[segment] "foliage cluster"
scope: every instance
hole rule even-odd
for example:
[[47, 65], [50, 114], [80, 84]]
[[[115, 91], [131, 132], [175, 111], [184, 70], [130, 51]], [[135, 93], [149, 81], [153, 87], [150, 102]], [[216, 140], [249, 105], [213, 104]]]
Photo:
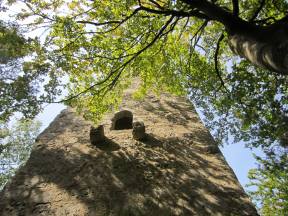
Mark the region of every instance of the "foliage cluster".
[[255, 169], [250, 170], [249, 174], [250, 182], [249, 186], [256, 186], [257, 190], [250, 192], [250, 196], [252, 197], [255, 202], [259, 204], [259, 210], [262, 216], [285, 216], [288, 211], [288, 156], [287, 151], [283, 150], [271, 150], [265, 154], [268, 155], [264, 158], [256, 157], [259, 166]]
[[[69, 79], [66, 87], [69, 91], [70, 96], [59, 101], [77, 107], [78, 111], [83, 111], [87, 117], [96, 121], [108, 110], [119, 105], [123, 91], [136, 76], [142, 83], [137, 96], [151, 90], [158, 91], [169, 91], [173, 93], [190, 95], [192, 100], [197, 106], [202, 107], [206, 115], [207, 125], [214, 128], [218, 132], [214, 135], [221, 141], [231, 134], [235, 137], [235, 142], [243, 140], [253, 146], [271, 146], [281, 139], [288, 129], [287, 121], [288, 117], [287, 103], [288, 99], [287, 76], [274, 73], [254, 66], [245, 59], [237, 57], [229, 48], [229, 33], [220, 19], [191, 6], [191, 2], [201, 5], [207, 4], [228, 12], [235, 13], [235, 2], [222, 0], [202, 3], [198, 1], [153, 1], [146, 0], [138, 1], [134, 0], [120, 1], [52, 1], [35, 0], [23, 2], [27, 9], [18, 14], [17, 19], [24, 19], [28, 17], [33, 20], [30, 26], [42, 28], [48, 31], [44, 40], [42, 50], [37, 53], [36, 63], [41, 69], [44, 63], [49, 67], [42, 73], [53, 74], [52, 78], [61, 77], [65, 74]], [[238, 5], [238, 16], [243, 20], [247, 20], [256, 26], [269, 26], [284, 17], [288, 5], [283, 1], [278, 1], [274, 4], [268, 1], [240, 1]], [[54, 95], [57, 84], [57, 79], [53, 79], [53, 87], [49, 95]], [[29, 69], [27, 74], [34, 74]]]
[[56, 86], [59, 86], [61, 81], [59, 73], [56, 74], [50, 66], [49, 61], [42, 54], [44, 51], [39, 42], [38, 38], [30, 38], [26, 39], [21, 31], [21, 27], [17, 24], [13, 22], [9, 23], [0, 20], [0, 120], [6, 122], [16, 113], [21, 114], [27, 118], [32, 118], [42, 110], [42, 105], [55, 99], [60, 92]]
[[0, 190], [4, 186], [9, 179], [13, 176], [15, 172], [19, 167], [22, 164], [27, 160], [30, 154], [33, 143], [34, 144], [36, 136], [39, 134], [40, 124], [39, 122], [30, 120], [20, 120], [12, 126], [13, 128], [9, 127], [1, 121], [0, 130], [0, 159], [1, 157], [0, 164]]

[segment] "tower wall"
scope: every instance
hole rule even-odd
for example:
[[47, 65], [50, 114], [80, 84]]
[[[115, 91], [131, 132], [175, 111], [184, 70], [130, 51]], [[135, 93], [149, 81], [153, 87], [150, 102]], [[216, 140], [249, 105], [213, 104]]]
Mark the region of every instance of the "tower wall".
[[45, 215], [89, 215], [94, 216], [101, 215], [147, 215], [151, 216], [186, 215], [215, 215], [257, 215], [256, 211], [210, 134], [200, 121], [192, 105], [183, 98], [173, 97], [167, 94], [163, 94], [158, 97], [148, 95], [143, 101], [135, 101], [127, 98], [121, 109], [129, 109], [133, 114], [133, 121], [142, 120], [146, 127], [147, 140], [139, 141], [133, 139], [132, 129], [124, 130], [110, 130], [113, 113], [107, 114], [102, 122], [106, 138], [102, 144], [95, 146], [91, 144], [89, 134], [92, 123], [76, 115], [72, 109], [65, 109], [36, 140], [29, 160], [17, 173], [0, 194], [0, 215], [10, 216], [23, 215], [32, 216]]

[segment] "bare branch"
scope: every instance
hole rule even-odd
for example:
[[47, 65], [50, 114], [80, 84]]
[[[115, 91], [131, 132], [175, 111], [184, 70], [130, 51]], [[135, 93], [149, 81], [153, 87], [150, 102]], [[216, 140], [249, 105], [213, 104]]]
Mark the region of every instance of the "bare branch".
[[239, 1], [237, 0], [232, 0], [233, 8], [233, 15], [238, 16], [239, 14]]
[[47, 19], [51, 21], [53, 21], [55, 20], [42, 13], [37, 13], [30, 4], [29, 2], [25, 1], [22, 2], [35, 14], [33, 15], [35, 15], [39, 16], [45, 19]]
[[118, 24], [122, 22], [120, 21], [110, 21], [99, 23], [94, 22], [90, 21], [80, 20], [81, 21], [76, 21], [76, 23], [86, 24], [90, 24], [96, 26], [101, 26], [111, 24]]
[[268, 25], [274, 23], [275, 23], [279, 20], [275, 19], [275, 17], [269, 17], [264, 19], [258, 20], [254, 20], [253, 23], [262, 24], [263, 25], [264, 24]]
[[[190, 40], [190, 53], [192, 49], [193, 46], [193, 48], [194, 50], [195, 48], [196, 43], [197, 45], [197, 39], [196, 39], [199, 33], [201, 33], [207, 25], [209, 21], [207, 20], [205, 20], [198, 30], [197, 30], [193, 36]], [[195, 38], [195, 42], [194, 45], [192, 46], [192, 43]], [[191, 56], [190, 57], [191, 59]]]
[[226, 89], [225, 84], [221, 76], [221, 74], [218, 67], [218, 58], [220, 47], [220, 45], [222, 41], [224, 38], [224, 34], [222, 33], [217, 42], [217, 45], [214, 56], [214, 60], [215, 70], [218, 77], [221, 83], [221, 87], [222, 85], [227, 92], [228, 92], [227, 87]]
[[[198, 42], [200, 37], [199, 36], [197, 40], [196, 38], [197, 36], [200, 32], [200, 36], [202, 31], [203, 32], [209, 21], [207, 20], [206, 19], [203, 23], [193, 36], [190, 40], [189, 54], [189, 58], [188, 65], [189, 71], [191, 68], [191, 61], [193, 52], [195, 49], [195, 47]], [[193, 46], [192, 43], [193, 45], [193, 40], [195, 39], [195, 42]]]
[[181, 40], [179, 39], [183, 36], [182, 35], [186, 28], [189, 22], [189, 17], [187, 17], [187, 19], [183, 27], [182, 28], [182, 29], [178, 37], [178, 40]]
[[105, 34], [107, 33], [115, 30], [135, 15], [140, 11], [140, 8], [136, 8], [132, 13], [133, 14], [131, 14], [123, 19], [124, 20], [118, 21], [109, 21], [101, 23], [97, 23], [88, 21], [75, 21], [78, 22], [83, 22], [81, 23], [85, 22], [89, 24], [91, 24], [97, 26], [105, 25], [110, 24], [117, 24], [116, 26], [106, 31], [102, 32], [92, 32], [94, 33]]

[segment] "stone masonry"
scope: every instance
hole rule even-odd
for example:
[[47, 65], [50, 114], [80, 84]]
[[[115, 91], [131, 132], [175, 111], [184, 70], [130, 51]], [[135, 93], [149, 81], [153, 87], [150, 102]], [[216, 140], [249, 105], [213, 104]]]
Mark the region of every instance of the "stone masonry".
[[0, 216], [37, 216], [41, 215], [74, 216], [143, 216], [191, 216], [195, 215], [204, 216], [252, 216], [258, 214], [209, 133], [199, 119], [193, 107], [186, 99], [163, 94], [158, 97], [151, 95], [140, 101], [136, 101], [126, 98], [121, 107], [132, 111], [134, 120], [144, 122], [146, 136], [144, 140], [135, 140], [132, 133], [132, 129], [110, 130], [113, 113], [107, 114], [100, 124], [104, 127], [105, 139], [101, 145], [92, 145], [89, 136], [91, 126], [98, 127], [79, 116], [70, 108], [63, 111], [37, 139], [34, 145], [30, 158], [26, 164], [19, 169], [17, 173], [0, 194]]

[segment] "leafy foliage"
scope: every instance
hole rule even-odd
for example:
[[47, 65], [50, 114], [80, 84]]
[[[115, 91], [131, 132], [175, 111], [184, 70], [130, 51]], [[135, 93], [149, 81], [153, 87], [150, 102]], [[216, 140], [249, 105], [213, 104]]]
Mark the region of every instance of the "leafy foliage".
[[14, 126], [13, 128], [9, 128], [6, 124], [1, 124], [0, 133], [0, 159], [1, 157], [0, 164], [0, 190], [4, 186], [9, 179], [13, 176], [18, 167], [25, 162], [28, 158], [30, 154], [32, 146], [34, 143], [36, 137], [39, 133], [40, 123], [36, 121], [26, 120], [19, 120]]
[[[2, 45], [5, 49], [5, 71], [1, 72], [0, 92], [1, 118], [5, 120], [14, 112], [20, 111], [27, 116], [34, 116], [40, 109], [43, 101], [52, 102], [59, 92], [57, 88], [62, 77], [65, 76], [69, 79], [66, 87], [71, 95], [57, 102], [64, 102], [75, 107], [89, 119], [96, 121], [108, 110], [115, 108], [120, 104], [124, 90], [136, 79], [141, 81], [136, 96], [140, 97], [148, 91], [160, 92], [165, 90], [175, 94], [188, 95], [197, 107], [204, 112], [207, 126], [216, 131], [215, 135], [220, 142], [232, 135], [235, 142], [244, 141], [250, 146], [255, 147], [272, 148], [280, 143], [287, 148], [288, 114], [288, 101], [287, 76], [279, 74], [253, 66], [250, 62], [235, 55], [229, 48], [229, 33], [238, 31], [230, 25], [232, 19], [253, 29], [277, 29], [279, 34], [285, 32], [282, 24], [287, 22], [288, 2], [281, 0], [270, 1], [244, 0], [219, 0], [215, 1], [201, 0], [139, 0], [87, 1], [83, 0], [59, 1], [32, 0], [23, 2], [26, 7], [18, 16], [18, 20], [29, 18], [31, 23], [28, 27], [46, 30], [45, 38], [40, 43], [38, 39], [26, 40], [17, 31], [4, 30]], [[261, 199], [271, 196], [274, 188], [280, 189], [280, 183], [273, 176], [282, 176], [283, 167], [274, 173], [260, 166], [252, 175], [260, 179], [258, 195]], [[44, 76], [50, 76], [49, 81], [44, 87], [45, 95], [39, 96], [39, 83], [44, 83]], [[270, 155], [266, 160], [277, 170], [279, 158]], [[4, 37], [12, 32], [18, 45], [14, 46]], [[275, 40], [267, 35], [256, 35], [263, 40]], [[19, 65], [16, 70], [11, 70], [10, 61]], [[269, 188], [271, 182], [276, 185], [270, 187], [272, 192], [262, 188]], [[27, 62], [23, 57], [27, 55], [32, 58]], [[264, 165], [264, 160], [259, 159], [259, 163]], [[277, 212], [279, 207], [272, 208]], [[16, 0], [10, 0], [13, 4]]]
[[42, 57], [44, 56], [40, 53], [46, 51], [41, 48], [38, 39], [25, 39], [19, 30], [19, 25], [11, 23], [5, 23], [0, 21], [0, 121], [8, 121], [15, 112], [22, 113], [27, 118], [33, 118], [41, 110], [41, 106], [44, 102], [48, 102], [52, 100], [60, 93], [57, 87], [59, 84], [60, 80], [58, 80], [59, 72], [56, 79], [55, 71], [52, 70], [47, 59]]
[[31, 26], [45, 28], [48, 32], [39, 53], [41, 63], [46, 63], [50, 66], [46, 73], [54, 73], [54, 77], [65, 74], [69, 79], [67, 86], [70, 96], [60, 101], [76, 107], [81, 111], [85, 113], [86, 117], [97, 121], [105, 111], [118, 106], [121, 101], [121, 96], [125, 88], [136, 78], [141, 80], [138, 96], [150, 90], [158, 92], [163, 90], [178, 94], [190, 95], [195, 104], [203, 109], [206, 115], [208, 126], [218, 129], [216, 135], [221, 141], [232, 133], [236, 141], [244, 140], [252, 146], [271, 146], [281, 139], [288, 129], [287, 118], [287, 77], [258, 68], [252, 65], [247, 60], [238, 58], [229, 48], [229, 22], [220, 16], [238, 17], [254, 26], [268, 27], [285, 17], [288, 4], [284, 1], [273, 2], [269, 1], [201, 1], [197, 0], [191, 1], [182, 0], [172, 1], [131, 0], [97, 1], [52, 1], [34, 0], [25, 2], [27, 9], [18, 14], [19, 19], [29, 18], [33, 20]]
[[258, 164], [258, 168], [250, 170], [249, 174], [250, 182], [249, 186], [256, 186], [257, 190], [253, 192], [250, 192], [251, 197], [253, 198], [255, 202], [260, 204], [260, 209], [261, 215], [266, 216], [285, 216], [288, 211], [288, 155], [286, 150], [286, 152], [282, 150], [281, 152], [277, 152], [277, 154], [273, 151], [268, 152], [266, 158], [256, 157]]

